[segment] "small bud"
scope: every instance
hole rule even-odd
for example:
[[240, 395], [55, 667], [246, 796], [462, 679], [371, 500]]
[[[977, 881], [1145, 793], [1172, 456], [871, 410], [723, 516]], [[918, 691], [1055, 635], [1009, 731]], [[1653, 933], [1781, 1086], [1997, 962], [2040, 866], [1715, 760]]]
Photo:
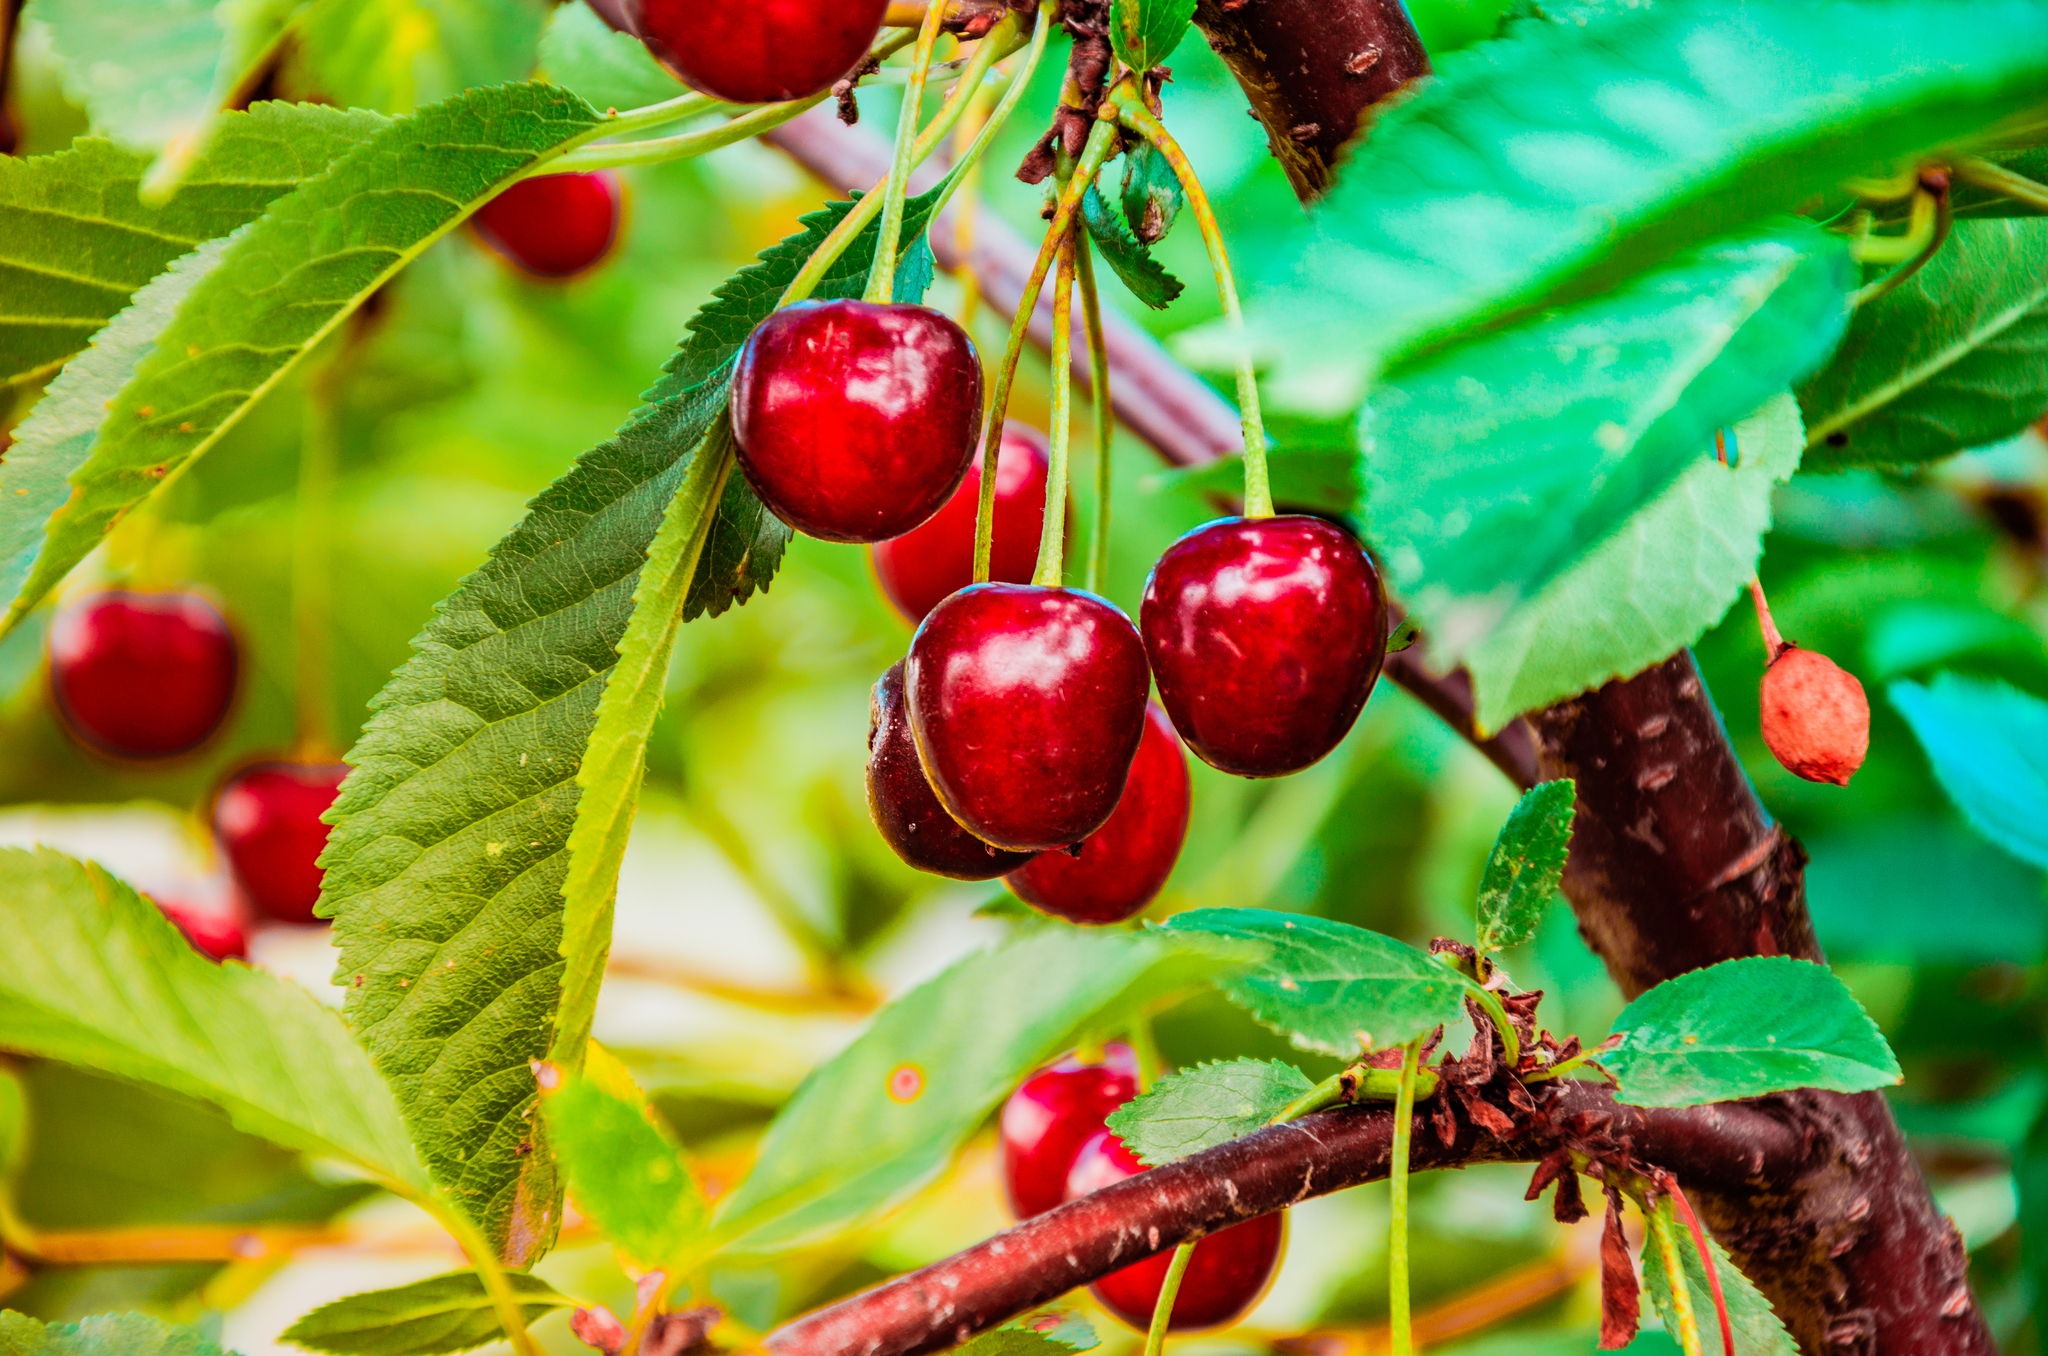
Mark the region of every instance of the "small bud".
[[1819, 653], [1787, 645], [1768, 668], [1761, 682], [1761, 726], [1764, 740], [1777, 760], [1792, 773], [1807, 780], [1846, 786], [1866, 757], [1869, 740], [1869, 708], [1863, 687], [1856, 678]]

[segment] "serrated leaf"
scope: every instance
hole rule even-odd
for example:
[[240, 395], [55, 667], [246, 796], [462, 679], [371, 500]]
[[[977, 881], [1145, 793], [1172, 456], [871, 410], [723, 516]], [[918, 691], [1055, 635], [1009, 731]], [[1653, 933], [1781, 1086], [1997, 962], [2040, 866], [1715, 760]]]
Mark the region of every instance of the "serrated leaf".
[[709, 1211], [702, 1192], [684, 1158], [682, 1147], [651, 1114], [645, 1096], [623, 1065], [598, 1046], [589, 1051], [584, 1074], [542, 1097], [552, 1139], [577, 1203], [615, 1246], [641, 1271], [665, 1268], [683, 1258], [685, 1248], [701, 1235]]
[[[1091, 1349], [1097, 1345], [1091, 1328], [1087, 1329], [1087, 1340], [1083, 1343], [1075, 1343], [1061, 1340], [1061, 1330], [1043, 1333], [1017, 1327], [1003, 1327], [984, 1334], [954, 1349], [956, 1356], [1065, 1356], [1074, 1351]], [[1084, 1320], [1080, 1326], [1087, 1328]]]
[[[1799, 1349], [1768, 1302], [1714, 1239], [1707, 1238], [1712, 1251], [1735, 1342], [1736, 1356], [1798, 1356]], [[1704, 1267], [1689, 1233], [1681, 1227], [1678, 1231], [1678, 1248], [1704, 1350], [1720, 1351], [1721, 1336]], [[1679, 1319], [1674, 1308], [1670, 1282], [1659, 1247], [1645, 1246], [1642, 1251], [1643, 1281], [1669, 1333], [1679, 1332]]]
[[644, 44], [632, 35], [612, 29], [586, 4], [559, 5], [548, 19], [539, 44], [540, 67], [548, 79], [576, 92], [597, 108], [627, 110], [672, 99], [683, 93], [674, 77], [655, 61]]
[[1103, 257], [1136, 298], [1147, 306], [1162, 310], [1182, 293], [1184, 285], [1157, 263], [1146, 246], [1137, 239], [1092, 184], [1082, 196], [1082, 216], [1090, 237], [1098, 246]]
[[1125, 219], [1138, 239], [1148, 244], [1155, 243], [1170, 231], [1185, 200], [1184, 188], [1169, 161], [1147, 140], [1125, 154], [1120, 196]]
[[216, 965], [198, 954], [159, 910], [102, 869], [46, 850], [0, 850], [0, 975], [0, 1048], [77, 1065], [184, 1094], [219, 1108], [242, 1130], [307, 1153], [343, 1158], [405, 1191], [423, 1194], [427, 1182], [386, 1087], [334, 1014], [293, 984], [239, 964]]
[[1667, 980], [1634, 999], [1614, 1022], [1624, 1041], [1600, 1060], [1619, 1080], [1617, 1099], [1630, 1105], [1672, 1107], [1738, 1099], [1802, 1087], [1857, 1093], [1901, 1082], [1899, 1066], [1879, 1030], [1842, 983], [1824, 966], [1787, 957], [1749, 957], [1720, 963]]
[[189, 1328], [174, 1326], [152, 1316], [134, 1313], [89, 1317], [75, 1323], [47, 1325], [18, 1312], [0, 1310], [0, 1356], [224, 1356], [222, 1349]]
[[[1364, 506], [1364, 475], [1361, 460], [1354, 450], [1312, 447], [1293, 448], [1283, 445], [1267, 448], [1268, 481], [1275, 505], [1285, 511], [1305, 510], [1329, 514], [1355, 513]], [[1147, 487], [1171, 488], [1206, 495], [1240, 498], [1244, 489], [1244, 460], [1241, 452], [1199, 465], [1162, 472], [1148, 478]]]
[[958, 1147], [1031, 1069], [1057, 1052], [1095, 1016], [1171, 987], [1207, 978], [1226, 964], [1198, 950], [1174, 947], [1175, 938], [1048, 928], [969, 957], [886, 1006], [855, 1042], [812, 1072], [766, 1130], [753, 1171], [717, 1208], [717, 1233], [752, 1250], [771, 1250], [843, 1227], [902, 1199], [942, 1169]]
[[1196, 7], [1196, 0], [1113, 0], [1110, 27], [1111, 43], [1117, 57], [1134, 71], [1144, 73], [1164, 63], [1186, 34]]
[[178, 193], [162, 206], [144, 205], [137, 193], [149, 159], [99, 139], [82, 139], [64, 152], [27, 159], [0, 157], [0, 372], [0, 382], [30, 381], [63, 363], [126, 305], [131, 295], [176, 259], [208, 240], [228, 235], [388, 124], [376, 113], [267, 102], [221, 118], [206, 152], [188, 171]]
[[1523, 795], [1497, 837], [1482, 880], [1476, 904], [1477, 948], [1482, 955], [1521, 944], [1533, 937], [1560, 883], [1565, 864], [1574, 814], [1575, 783], [1567, 778], [1539, 784]]
[[1329, 919], [1254, 909], [1200, 909], [1176, 915], [1163, 926], [1165, 932], [1218, 938], [1252, 947], [1253, 962], [1219, 982], [1222, 992], [1264, 1024], [1290, 1037], [1297, 1047], [1343, 1057], [1402, 1044], [1462, 1015], [1464, 987], [1448, 970], [1417, 949], [1389, 937]]
[[[307, 1349], [342, 1356], [438, 1356], [471, 1350], [502, 1338], [505, 1334], [477, 1273], [465, 1270], [390, 1289], [356, 1294], [318, 1307], [283, 1332], [282, 1339]], [[557, 1309], [573, 1307], [575, 1302], [533, 1275], [515, 1272], [507, 1275], [529, 1324]]]
[[390, 113], [409, 113], [468, 91], [527, 78], [534, 70], [547, 6], [540, 0], [318, 0], [301, 20], [287, 75], [290, 85], [346, 106], [375, 108]]
[[1798, 391], [1808, 430], [1807, 460], [1814, 469], [1919, 463], [2001, 440], [2022, 430], [2048, 407], [2048, 221], [2008, 218], [1957, 223], [1949, 240], [1928, 264], [1890, 293], [1859, 308], [1834, 358]]
[[1987, 137], [2001, 121], [2041, 108], [2048, 85], [2048, 3], [2043, 0], [1849, 0], [1823, 7], [1706, 0], [1634, 6], [1578, 24], [1530, 23], [1442, 60], [1435, 77], [1383, 111], [1305, 227], [1271, 255], [1265, 286], [1253, 290], [1249, 318], [1254, 344], [1275, 368], [1275, 397], [1312, 409], [1354, 405], [1374, 376], [1451, 339], [1561, 301], [1600, 293], [1683, 249], [1799, 206], [1851, 176], [1887, 171], [1894, 162]]
[[1156, 1166], [1253, 1133], [1315, 1086], [1297, 1067], [1277, 1061], [1241, 1059], [1205, 1064], [1164, 1076], [1147, 1091], [1110, 1115], [1107, 1124], [1145, 1164]]
[[2048, 867], [2048, 703], [2002, 683], [1942, 672], [1926, 686], [1901, 680], [1888, 689], [1892, 704], [1903, 715], [1922, 746], [1943, 789], [1981, 835], [2011, 854], [2038, 867]]

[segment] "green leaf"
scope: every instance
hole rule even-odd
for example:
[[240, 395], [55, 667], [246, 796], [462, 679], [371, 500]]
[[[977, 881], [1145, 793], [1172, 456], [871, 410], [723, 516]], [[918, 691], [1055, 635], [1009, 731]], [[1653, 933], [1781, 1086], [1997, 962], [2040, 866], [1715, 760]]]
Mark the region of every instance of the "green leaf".
[[[1798, 1356], [1799, 1349], [1766, 1299], [1710, 1236], [1708, 1241], [1721, 1285], [1738, 1356]], [[1678, 1248], [1704, 1350], [1721, 1350], [1719, 1323], [1712, 1302], [1712, 1293], [1696, 1246], [1682, 1224], [1678, 1226]], [[1659, 1247], [1645, 1246], [1642, 1251], [1643, 1280], [1669, 1333], [1677, 1333], [1680, 1323], [1673, 1306], [1670, 1282]]]
[[[1363, 466], [1355, 450], [1281, 445], [1267, 449], [1267, 462], [1270, 487], [1276, 506], [1332, 514], [1352, 513], [1360, 510], [1364, 499]], [[1242, 452], [1196, 466], [1158, 473], [1148, 479], [1147, 487], [1182, 490], [1205, 496], [1241, 497], [1244, 489], [1244, 465]]]
[[1247, 946], [1254, 962], [1218, 984], [1223, 993], [1262, 1023], [1289, 1036], [1298, 1048], [1354, 1058], [1363, 1050], [1399, 1046], [1463, 1014], [1464, 987], [1454, 975], [1423, 952], [1394, 939], [1334, 920], [1255, 909], [1199, 909], [1174, 916], [1162, 929], [1169, 934], [1208, 936]]
[[472, 90], [528, 78], [535, 66], [547, 6], [540, 0], [318, 0], [302, 19], [288, 74], [292, 87], [313, 91], [345, 106], [374, 108], [389, 113], [407, 113]]
[[1813, 469], [1923, 462], [2011, 437], [2048, 409], [2048, 221], [2007, 218], [1957, 223], [1948, 242], [1920, 272], [1885, 296], [1859, 308], [1834, 359], [1799, 390], [1808, 430], [1807, 456]]
[[1196, 0], [1114, 0], [1110, 26], [1111, 43], [1117, 57], [1135, 72], [1146, 72], [1164, 63], [1185, 35], [1196, 8]]
[[1146, 246], [1137, 239], [1095, 187], [1091, 185], [1082, 196], [1082, 216], [1090, 237], [1098, 246], [1103, 257], [1136, 298], [1147, 306], [1162, 310], [1184, 291], [1184, 285], [1155, 261]]
[[552, 1141], [578, 1204], [618, 1249], [641, 1271], [665, 1268], [682, 1260], [687, 1247], [701, 1236], [709, 1212], [706, 1201], [685, 1160], [682, 1147], [650, 1113], [645, 1096], [624, 1066], [598, 1046], [589, 1051], [584, 1073], [542, 1097]]
[[334, 1014], [293, 984], [239, 964], [217, 965], [197, 954], [159, 910], [96, 865], [78, 863], [51, 851], [0, 850], [0, 977], [0, 1048], [83, 1066], [184, 1094], [217, 1106], [242, 1130], [312, 1154], [344, 1158], [400, 1189], [422, 1194], [426, 1180], [385, 1086]]
[[1185, 200], [1184, 190], [1178, 176], [1163, 154], [1149, 142], [1141, 142], [1136, 148], [1126, 152], [1120, 194], [1121, 204], [1125, 218], [1138, 239], [1148, 244], [1155, 243], [1170, 231]]
[[1476, 904], [1478, 950], [1482, 955], [1524, 943], [1533, 937], [1562, 879], [1574, 816], [1575, 783], [1567, 778], [1539, 784], [1523, 795], [1498, 836], [1487, 865]]
[[[312, 1310], [284, 1332], [281, 1339], [312, 1350], [343, 1356], [434, 1356], [471, 1350], [503, 1338], [503, 1329], [476, 1272], [464, 1270], [399, 1287], [349, 1296]], [[515, 1272], [507, 1274], [529, 1324], [556, 1309], [573, 1307], [576, 1303], [533, 1275]]]
[[1265, 286], [1252, 290], [1252, 341], [1275, 366], [1275, 397], [1314, 409], [1354, 406], [1375, 375], [1459, 336], [1563, 300], [1597, 294], [1687, 248], [1799, 206], [1851, 176], [1882, 171], [1918, 155], [1987, 138], [2002, 121], [2042, 107], [2048, 83], [2048, 0], [1848, 0], [1823, 7], [1704, 0], [1627, 6], [1580, 24], [1519, 24], [1505, 37], [1444, 58], [1434, 78], [1383, 111], [1305, 227], [1273, 254]]
[[2048, 703], [2002, 683], [1942, 672], [1927, 686], [1901, 680], [1887, 689], [1892, 703], [1913, 729], [1944, 790], [1980, 834], [2009, 853], [2036, 866], [2048, 867]]
[[0, 359], [0, 382], [31, 381], [61, 365], [127, 304], [131, 295], [180, 256], [261, 216], [268, 206], [388, 124], [376, 113], [267, 102], [221, 118], [206, 153], [190, 167], [176, 196], [161, 206], [144, 205], [137, 192], [149, 160], [103, 140], [82, 139], [67, 151], [25, 160], [0, 156]]
[[587, 4], [558, 5], [548, 20], [539, 45], [540, 65], [547, 79], [576, 92], [598, 109], [628, 110], [662, 102], [684, 93], [674, 76], [661, 67], [637, 38], [609, 27]]
[[89, 1317], [75, 1323], [48, 1325], [17, 1312], [0, 1310], [0, 1356], [223, 1356], [222, 1349], [189, 1328], [170, 1325], [158, 1318], [134, 1313]]
[[1156, 1166], [1247, 1135], [1270, 1123], [1273, 1117], [1314, 1088], [1313, 1082], [1296, 1067], [1280, 1062], [1241, 1058], [1226, 1062], [1213, 1062], [1164, 1076], [1145, 1093], [1110, 1115], [1107, 1124], [1145, 1164]]
[[929, 1180], [1027, 1072], [1060, 1049], [1098, 1014], [1164, 988], [1210, 975], [1220, 963], [1208, 955], [1171, 945], [1178, 939], [1062, 928], [1039, 931], [967, 958], [885, 1007], [856, 1041], [811, 1073], [766, 1131], [753, 1171], [719, 1206], [715, 1222], [720, 1238], [741, 1240], [752, 1251], [783, 1247], [870, 1216]]
[[1877, 1027], [1838, 979], [1824, 966], [1787, 957], [1753, 957], [1727, 961], [1664, 981], [1628, 1004], [1614, 1024], [1626, 1039], [1600, 1060], [1619, 1080], [1618, 1100], [1631, 1105], [1673, 1107], [1745, 1098], [1801, 1087], [1856, 1093], [1901, 1082], [1900, 1067]]
[[955, 1356], [1065, 1356], [1074, 1351], [1091, 1349], [1097, 1345], [1090, 1328], [1086, 1340], [1080, 1344], [1060, 1340], [1065, 1329], [1044, 1333], [1013, 1326], [996, 1329], [954, 1349]]
[[320, 340], [407, 263], [514, 175], [544, 154], [600, 134], [601, 118], [577, 97], [546, 85], [522, 85], [480, 91], [387, 125], [320, 175], [270, 207], [261, 220], [231, 242], [218, 264], [199, 283], [109, 409], [92, 454], [70, 477], [77, 493], [48, 526], [44, 547], [0, 628], [10, 627], [103, 539], [107, 530], [183, 464], [215, 443]]

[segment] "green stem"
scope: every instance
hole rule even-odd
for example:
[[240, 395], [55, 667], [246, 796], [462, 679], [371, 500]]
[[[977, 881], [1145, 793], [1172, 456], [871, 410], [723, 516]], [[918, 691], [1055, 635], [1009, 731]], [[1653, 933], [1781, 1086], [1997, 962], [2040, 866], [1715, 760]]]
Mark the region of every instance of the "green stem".
[[947, 4], [930, 3], [918, 32], [909, 81], [902, 102], [891, 170], [884, 191], [880, 235], [863, 299], [884, 304], [892, 302], [905, 200], [929, 70]]
[[1971, 156], [1959, 156], [1950, 167], [1957, 178], [1981, 188], [2003, 194], [2015, 201], [2048, 214], [2048, 186], [2018, 174], [1995, 163]]
[[508, 1342], [516, 1356], [538, 1356], [526, 1325], [524, 1313], [499, 1257], [472, 1220], [457, 1206], [439, 1193], [414, 1198], [437, 1219], [463, 1250], [482, 1282]]
[[1667, 1278], [1678, 1331], [1676, 1335], [1686, 1356], [1703, 1356], [1690, 1289], [1673, 1227], [1673, 1202], [1668, 1193], [1648, 1214], [1649, 1227]]
[[1391, 1210], [1389, 1260], [1389, 1315], [1390, 1349], [1392, 1356], [1412, 1356], [1413, 1347], [1409, 1287], [1408, 1189], [1416, 1076], [1419, 1063], [1421, 1041], [1419, 1037], [1405, 1047], [1395, 1108], [1390, 1178]]
[[1245, 451], [1246, 486], [1243, 516], [1253, 518], [1270, 516], [1273, 511], [1266, 462], [1266, 443], [1253, 363], [1245, 337], [1245, 329], [1234, 277], [1219, 224], [1189, 160], [1162, 123], [1139, 99], [1119, 100], [1118, 114], [1124, 125], [1148, 140], [1171, 165], [1180, 181], [1188, 206], [1195, 216], [1210, 257], [1226, 318], [1236, 341], [1236, 379]]
[[1038, 586], [1058, 587], [1063, 583], [1065, 531], [1071, 415], [1071, 314], [1077, 250], [1071, 224], [1061, 245], [1054, 287], [1054, 329], [1050, 353], [1051, 401], [1049, 439], [1049, 470], [1040, 544], [1032, 582]]
[[1144, 1356], [1160, 1356], [1180, 1287], [1196, 1246], [1195, 1242], [1182, 1243], [1176, 1248], [1156, 1301], [1144, 1348]]
[[1497, 995], [1480, 985], [1468, 985], [1468, 991], [1493, 1022], [1503, 1041], [1505, 1062], [1511, 1071], [1518, 1067], [1521, 1057], [1518, 1033]]
[[1931, 203], [1933, 222], [1918, 253], [1909, 261], [1882, 278], [1858, 290], [1850, 299], [1852, 308], [1871, 303], [1885, 296], [1908, 280], [1934, 258], [1948, 238], [1953, 224], [1953, 215], [1949, 194], [1945, 190], [1938, 192], [1923, 192], [1915, 198], [1912, 218], [1917, 232], [1924, 205]]
[[[1402, 1077], [1400, 1070], [1374, 1068], [1361, 1064], [1352, 1066], [1324, 1080], [1273, 1117], [1271, 1124], [1285, 1123], [1331, 1107], [1369, 1101], [1398, 1101]], [[1418, 1069], [1413, 1086], [1416, 1100], [1426, 1100], [1435, 1094], [1440, 1080], [1438, 1075], [1429, 1069]]]
[[1095, 504], [1085, 588], [1092, 592], [1102, 592], [1108, 572], [1114, 419], [1110, 398], [1109, 362], [1090, 246], [1085, 233], [1076, 233], [1076, 282], [1081, 298], [1088, 351], [1096, 445]]
[[1147, 1090], [1163, 1075], [1165, 1066], [1156, 1039], [1150, 1015], [1140, 1008], [1132, 1017], [1126, 1037], [1137, 1060], [1140, 1092]]

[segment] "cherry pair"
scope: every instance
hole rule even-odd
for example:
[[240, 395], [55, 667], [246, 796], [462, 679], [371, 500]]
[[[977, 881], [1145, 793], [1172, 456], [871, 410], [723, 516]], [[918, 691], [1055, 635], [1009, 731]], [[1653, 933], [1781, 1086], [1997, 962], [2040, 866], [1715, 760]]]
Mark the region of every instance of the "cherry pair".
[[[1128, 1046], [1111, 1044], [1100, 1063], [1083, 1062], [1072, 1054], [1031, 1076], [1015, 1090], [1003, 1108], [1000, 1124], [1000, 1168], [1012, 1209], [1021, 1220], [1147, 1170], [1105, 1123], [1107, 1116], [1139, 1093], [1136, 1059]], [[1284, 1238], [1283, 1216], [1275, 1213], [1232, 1226], [1198, 1242], [1175, 1299], [1168, 1326], [1174, 1330], [1216, 1327], [1234, 1320], [1249, 1310], [1263, 1293], [1276, 1268]], [[1141, 1330], [1149, 1326], [1173, 1254], [1170, 1249], [1104, 1277], [1090, 1288], [1100, 1302], [1120, 1319]]]

